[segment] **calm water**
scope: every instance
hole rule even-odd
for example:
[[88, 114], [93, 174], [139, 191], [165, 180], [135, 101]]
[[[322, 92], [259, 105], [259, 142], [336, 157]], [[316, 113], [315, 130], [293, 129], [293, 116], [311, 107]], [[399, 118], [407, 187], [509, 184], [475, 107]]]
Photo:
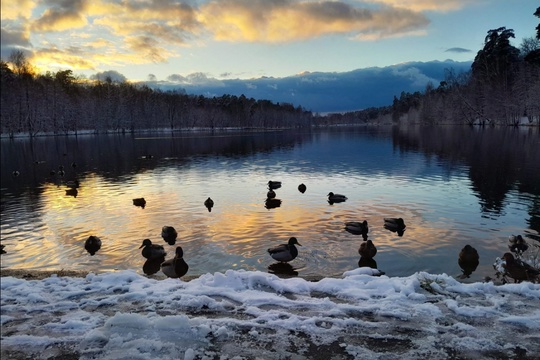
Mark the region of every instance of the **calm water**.
[[[419, 271], [457, 275], [462, 274], [457, 262], [458, 251], [468, 242], [480, 253], [480, 265], [469, 281], [475, 281], [494, 274], [492, 263], [507, 250], [507, 239], [510, 234], [523, 234], [529, 243], [538, 244], [540, 239], [540, 137], [538, 129], [406, 128], [364, 127], [329, 130], [210, 134], [179, 133], [138, 136], [111, 135], [5, 140], [1, 141], [1, 241], [8, 253], [1, 255], [1, 267], [46, 270], [110, 270], [133, 269], [142, 274], [145, 261], [139, 248], [144, 238], [165, 246], [169, 257], [174, 256], [175, 246], [168, 245], [160, 236], [162, 225], [174, 226], [178, 232], [177, 245], [182, 245], [192, 275], [238, 269], [285, 272], [295, 271], [300, 275], [337, 276], [358, 266], [358, 248], [363, 238], [344, 231], [344, 221], [367, 220], [370, 225], [369, 237], [379, 249], [375, 259], [379, 268], [391, 276], [404, 276]], [[300, 255], [287, 267], [277, 268], [265, 249], [288, 240], [292, 236], [298, 237]], [[282, 202], [280, 207], [269, 209], [265, 207], [268, 180], [279, 180], [284, 185], [275, 192]], [[408, 226], [402, 237], [383, 228], [384, 217], [403, 217]], [[103, 241], [103, 247], [92, 257], [84, 250], [84, 242], [89, 235], [98, 235]], [[330, 205], [326, 196], [330, 191], [347, 195], [347, 202]], [[67, 182], [76, 179], [81, 183], [76, 194], [67, 192]], [[132, 205], [132, 198], [143, 197], [148, 201], [145, 209]], [[216, 202], [210, 213], [202, 204], [208, 196]], [[50, 175], [60, 164], [65, 167], [65, 176]], [[303, 195], [296, 188], [301, 182], [308, 186]], [[14, 170], [21, 172], [17, 178], [11, 174]]]

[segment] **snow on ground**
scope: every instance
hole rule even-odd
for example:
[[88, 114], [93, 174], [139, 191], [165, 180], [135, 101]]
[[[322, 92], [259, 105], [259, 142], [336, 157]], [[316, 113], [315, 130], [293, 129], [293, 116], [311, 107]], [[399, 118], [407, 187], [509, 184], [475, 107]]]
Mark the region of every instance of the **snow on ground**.
[[540, 359], [540, 285], [529, 283], [498, 285], [491, 283], [462, 283], [447, 275], [419, 273], [406, 277], [377, 276], [377, 270], [359, 268], [345, 273], [342, 278], [325, 278], [314, 283], [300, 278], [283, 279], [268, 273], [230, 270], [224, 273], [207, 274], [190, 281], [148, 278], [131, 271], [87, 275], [83, 278], [51, 276], [42, 280], [31, 280], [8, 277], [1, 277], [1, 358], [72, 359], [424, 359], [466, 358], [477, 359]]

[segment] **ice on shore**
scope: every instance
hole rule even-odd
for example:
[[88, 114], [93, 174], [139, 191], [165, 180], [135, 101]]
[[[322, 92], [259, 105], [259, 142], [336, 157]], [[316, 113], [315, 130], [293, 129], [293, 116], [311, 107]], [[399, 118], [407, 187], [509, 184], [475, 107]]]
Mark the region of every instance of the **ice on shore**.
[[281, 358], [311, 359], [326, 353], [336, 358], [379, 359], [413, 359], [459, 357], [474, 359], [540, 357], [540, 285], [529, 283], [495, 285], [491, 282], [464, 284], [445, 274], [437, 275], [420, 272], [407, 277], [386, 277], [369, 268], [359, 268], [344, 273], [342, 278], [325, 278], [314, 283], [300, 278], [282, 279], [272, 274], [254, 271], [227, 271], [223, 273], [207, 274], [190, 281], [148, 278], [131, 271], [95, 274], [80, 278], [52, 276], [42, 280], [30, 280], [8, 277], [1, 277], [1, 358], [19, 355], [45, 359], [65, 354], [84, 359], [275, 359]]

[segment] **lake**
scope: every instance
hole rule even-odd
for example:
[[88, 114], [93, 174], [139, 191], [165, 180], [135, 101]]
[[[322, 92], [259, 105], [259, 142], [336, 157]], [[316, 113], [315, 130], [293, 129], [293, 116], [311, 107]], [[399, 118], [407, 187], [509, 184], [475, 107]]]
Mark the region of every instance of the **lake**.
[[[142, 257], [140, 247], [146, 237], [166, 248], [168, 258], [173, 257], [176, 246], [182, 245], [190, 276], [241, 269], [304, 276], [337, 276], [360, 265], [358, 249], [363, 237], [345, 231], [344, 222], [367, 220], [370, 228], [368, 236], [379, 250], [374, 259], [378, 268], [390, 276], [404, 276], [421, 271], [459, 276], [458, 253], [467, 243], [478, 249], [480, 264], [467, 281], [479, 281], [486, 276], [494, 277], [493, 262], [508, 251], [508, 235], [521, 234], [531, 246], [527, 253], [537, 255], [540, 242], [540, 132], [537, 128], [401, 127], [364, 127], [256, 132], [182, 132], [136, 135], [95, 135], [5, 139], [1, 140], [1, 242], [7, 252], [1, 256], [2, 269], [110, 271], [128, 269], [160, 277], [164, 275]], [[286, 242], [293, 235], [301, 244], [298, 257], [287, 265], [280, 265], [268, 255], [267, 248]], [[402, 217], [407, 227], [402, 236], [383, 227], [386, 217]], [[280, 206], [272, 207], [266, 202], [268, 180], [282, 181], [282, 187], [275, 190]], [[179, 235], [175, 245], [169, 245], [160, 237], [163, 225], [174, 226]], [[91, 234], [102, 238], [102, 247], [92, 256], [84, 249], [84, 242]], [[331, 204], [326, 200], [329, 192], [344, 194], [348, 199], [344, 202]], [[133, 206], [132, 198], [146, 198], [146, 207]], [[210, 212], [203, 204], [209, 196], [215, 201]], [[68, 186], [74, 179], [80, 183], [78, 189]], [[308, 188], [303, 194], [297, 188], [302, 182]]]

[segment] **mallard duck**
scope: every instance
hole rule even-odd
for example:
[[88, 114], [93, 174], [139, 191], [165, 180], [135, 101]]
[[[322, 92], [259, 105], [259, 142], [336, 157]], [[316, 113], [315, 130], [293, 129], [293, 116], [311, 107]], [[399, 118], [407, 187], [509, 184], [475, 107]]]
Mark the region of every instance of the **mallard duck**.
[[307, 189], [306, 185], [302, 183], [298, 186], [298, 188], [299, 192], [304, 193], [305, 193], [305, 192]]
[[161, 268], [161, 264], [165, 261], [165, 257], [164, 256], [154, 259], [147, 259], [143, 265], [143, 270], [144, 274], [148, 275], [152, 275], [158, 272]]
[[204, 204], [206, 208], [207, 208], [210, 213], [211, 211], [211, 210], [214, 205], [214, 201], [209, 197], [205, 200]]
[[133, 205], [141, 207], [144, 209], [144, 208], [146, 204], [146, 200], [143, 198], [136, 198], [134, 199], [133, 200]]
[[175, 257], [171, 259], [164, 261], [161, 265], [161, 269], [164, 274], [171, 278], [179, 278], [185, 275], [188, 271], [189, 267], [183, 258], [183, 249], [179, 245], [176, 249]]
[[270, 189], [267, 193], [267, 198], [270, 199], [274, 199], [276, 196], [276, 194], [274, 190]]
[[302, 246], [295, 237], [291, 237], [287, 244], [282, 244], [267, 250], [271, 257], [276, 260], [282, 262], [288, 262], [294, 259], [298, 256], [298, 250], [295, 245]]
[[345, 222], [345, 229], [349, 232], [355, 235], [362, 235], [365, 240], [367, 240], [367, 236], [369, 229], [367, 220], [362, 221], [364, 222], [355, 221]]
[[101, 247], [102, 243], [101, 239], [96, 236], [89, 236], [87, 240], [85, 242], [85, 248], [91, 256], [95, 255], [95, 254]]
[[161, 235], [164, 240], [170, 245], [174, 245], [176, 241], [177, 237], [177, 232], [174, 227], [170, 226], [163, 226], [162, 229]]
[[269, 181], [268, 184], [268, 188], [271, 190], [277, 189], [281, 187], [282, 185], [281, 181]]
[[538, 282], [540, 279], [540, 270], [535, 268], [528, 264], [518, 259], [515, 259], [512, 253], [506, 253], [502, 256], [505, 263], [503, 266], [507, 275], [514, 279], [514, 282], [516, 283], [526, 280], [524, 281]]
[[366, 258], [361, 256], [358, 262], [358, 267], [369, 267], [375, 269], [377, 269], [377, 262], [372, 258]]
[[377, 251], [376, 247], [375, 246], [371, 240], [368, 240], [361, 243], [358, 251], [362, 258], [366, 258], [367, 259], [372, 258], [376, 255]]
[[147, 258], [148, 259], [156, 259], [161, 257], [165, 257], [166, 253], [163, 246], [155, 244], [152, 244], [151, 240], [149, 239], [144, 239], [142, 244], [139, 248], [139, 249], [143, 248], [142, 253], [143, 257]]
[[384, 218], [384, 228], [393, 232], [397, 232], [398, 236], [402, 236], [405, 230], [406, 226], [403, 219], [401, 218]]
[[477, 250], [471, 246], [467, 244], [462, 249], [459, 254], [458, 263], [461, 268], [463, 272], [462, 278], [468, 278], [476, 269], [479, 264], [479, 256]]
[[511, 235], [509, 238], [509, 245], [508, 245], [511, 252], [518, 253], [518, 254], [522, 253], [528, 249], [528, 245], [521, 235]]
[[328, 195], [328, 202], [332, 203], [336, 203], [343, 202], [347, 200], [347, 197], [344, 195], [339, 194], [335, 194], [332, 192], [331, 191]]

